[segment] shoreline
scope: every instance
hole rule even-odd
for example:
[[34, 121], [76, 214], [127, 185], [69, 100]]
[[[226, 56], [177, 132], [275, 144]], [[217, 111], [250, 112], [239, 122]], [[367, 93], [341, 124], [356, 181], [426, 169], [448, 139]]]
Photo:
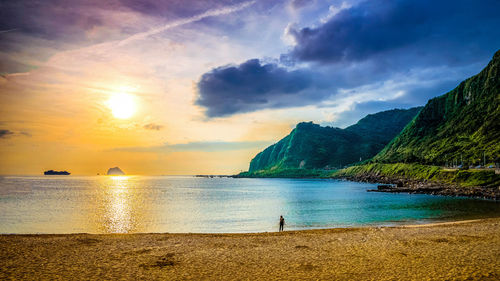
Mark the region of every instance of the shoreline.
[[[343, 230], [359, 230], [373, 228], [407, 228], [430, 227], [444, 225], [451, 225], [478, 222], [493, 219], [500, 219], [500, 215], [496, 216], [488, 216], [475, 218], [461, 219], [455, 220], [451, 219], [437, 220], [430, 220], [424, 219], [422, 224], [413, 222], [409, 223], [380, 224], [380, 225], [372, 224], [334, 227], [301, 229], [284, 230], [283, 232], [290, 233], [295, 233], [336, 230], [342, 231]], [[24, 236], [28, 237], [33, 236], [33, 237], [40, 236], [61, 236], [84, 235], [209, 235], [211, 236], [218, 235], [222, 236], [227, 235], [231, 236], [234, 235], [262, 235], [279, 234], [282, 232], [276, 231], [264, 231], [260, 232], [181, 232], [144, 232], [122, 233], [92, 233], [86, 232], [64, 233], [0, 233], [0, 237], [5, 236]]]
[[338, 179], [376, 184], [378, 184], [378, 188], [375, 190], [368, 190], [368, 192], [402, 193], [417, 194], [423, 194], [447, 196], [464, 197], [479, 199], [484, 199], [496, 201], [500, 201], [500, 187], [496, 188], [496, 189], [477, 186], [464, 187], [456, 184], [452, 184], [434, 181], [410, 179], [397, 177], [396, 178], [367, 174], [360, 175], [352, 176], [331, 177], [334, 179]]
[[325, 178], [365, 182], [384, 185], [373, 191], [378, 192], [405, 193], [415, 193], [450, 196], [461, 196], [475, 198], [491, 199], [496, 201], [500, 200], [500, 173], [495, 169], [448, 169], [441, 166], [427, 165], [415, 163], [382, 163], [370, 162], [351, 166], [341, 169], [332, 170], [318, 169], [283, 168], [271, 168], [262, 170], [243, 172], [232, 177], [241, 178], [316, 178], [321, 179]]
[[416, 225], [381, 227], [337, 228], [261, 233], [212, 234], [197, 233], [89, 234], [64, 234], [0, 235], [0, 279], [19, 279], [24, 280], [57, 279], [85, 280], [110, 279], [135, 280], [139, 279], [158, 280], [225, 280], [244, 279], [267, 280], [285, 279], [324, 280], [402, 280], [442, 279], [497, 280], [500, 276], [500, 217]]
[[[374, 175], [359, 175], [355, 176], [322, 176], [318, 177], [312, 176], [297, 177], [263, 176], [230, 176], [234, 178], [267, 178], [294, 179], [322, 179], [343, 180], [357, 182], [376, 184], [385, 187], [374, 190], [367, 190], [367, 192], [403, 193], [414, 194], [423, 194], [456, 197], [466, 197], [476, 199], [483, 199], [495, 201], [500, 201], [500, 187], [496, 190], [479, 186], [464, 187], [454, 184], [450, 184], [434, 181], [420, 180], [401, 178], [388, 179], [387, 177], [382, 177]], [[388, 188], [384, 185], [392, 185], [395, 187]]]
[[451, 196], [461, 196], [475, 198], [489, 199], [497, 201], [500, 199], [500, 175], [493, 170], [477, 170], [459, 169], [451, 170], [438, 166], [425, 165], [412, 163], [408, 164], [404, 163], [394, 163], [390, 164], [376, 163], [364, 164], [366, 165], [353, 166], [334, 172], [329, 176], [362, 182], [378, 183], [379, 185], [376, 192], [405, 193], [414, 193]]
[[290, 169], [278, 171], [265, 170], [250, 172], [243, 172], [237, 175], [233, 175], [234, 178], [278, 178], [301, 179], [332, 179], [371, 183], [379, 185], [377, 189], [369, 190], [371, 192], [406, 193], [415, 194], [424, 194], [450, 196], [459, 196], [482, 199], [487, 199], [496, 201], [500, 201], [500, 175], [492, 170], [456, 170], [442, 169], [441, 167], [416, 164], [407, 164], [401, 163], [387, 164], [373, 163], [357, 166], [353, 166], [346, 168], [332, 171], [324, 170]]

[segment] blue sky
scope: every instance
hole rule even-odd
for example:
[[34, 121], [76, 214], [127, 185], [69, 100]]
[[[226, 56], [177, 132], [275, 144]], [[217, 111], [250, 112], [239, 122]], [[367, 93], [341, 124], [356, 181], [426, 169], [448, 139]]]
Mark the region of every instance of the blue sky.
[[[0, 150], [6, 161], [0, 167], [0, 173], [21, 173], [27, 169], [34, 173], [43, 168], [66, 167], [70, 161], [77, 173], [89, 173], [122, 163], [130, 172], [147, 173], [155, 166], [155, 173], [229, 173], [246, 169], [249, 161], [257, 152], [283, 137], [300, 121], [312, 121], [324, 125], [344, 127], [352, 124], [367, 114], [394, 108], [407, 108], [424, 105], [428, 99], [451, 90], [461, 81], [477, 73], [486, 65], [500, 45], [500, 2], [491, 0], [475, 1], [451, 0], [347, 1], [294, 0], [270, 1], [180, 1], [136, 1], [132, 0], [88, 1], [3, 1], [0, 5]], [[35, 161], [26, 161], [35, 153], [41, 156]], [[58, 150], [59, 157], [52, 156]]]
[[[288, 4], [288, 8], [294, 11], [296, 23], [290, 18], [281, 38], [288, 42], [287, 49], [273, 62], [266, 62], [259, 58], [252, 58], [240, 64], [218, 67], [203, 75], [197, 85], [201, 94], [197, 104], [205, 106], [210, 117], [228, 115], [267, 108], [290, 107], [307, 104], [319, 104], [337, 98], [344, 90], [353, 93], [364, 91], [359, 87], [365, 87], [378, 94], [357, 99], [345, 116], [350, 115], [359, 118], [365, 113], [363, 109], [380, 110], [392, 107], [406, 107], [424, 104], [430, 98], [452, 89], [457, 83], [480, 70], [500, 45], [499, 33], [500, 19], [496, 13], [500, 5], [497, 1], [376, 1], [339, 2], [299, 1], [300, 5]], [[357, 110], [361, 114], [353, 114]]]

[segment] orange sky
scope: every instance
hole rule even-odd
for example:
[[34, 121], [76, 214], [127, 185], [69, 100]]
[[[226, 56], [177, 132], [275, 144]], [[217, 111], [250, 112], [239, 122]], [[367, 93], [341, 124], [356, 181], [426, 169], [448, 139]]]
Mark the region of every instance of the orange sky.
[[[125, 1], [118, 0], [30, 1], [2, 2], [3, 16], [0, 22], [0, 174], [42, 174], [44, 170], [67, 170], [75, 175], [93, 175], [106, 172], [108, 168], [118, 166], [128, 174], [160, 175], [167, 174], [233, 174], [247, 169], [250, 161], [255, 154], [288, 134], [298, 122], [307, 121], [341, 127], [352, 124], [367, 114], [394, 108], [407, 108], [425, 104], [429, 98], [442, 94], [481, 69], [498, 47], [495, 24], [498, 19], [488, 6], [458, 7], [452, 15], [446, 2], [436, 6], [436, 13], [425, 14], [428, 5], [415, 1], [419, 14], [400, 1], [373, 5], [368, 1], [263, 1], [259, 0]], [[413, 24], [413, 15], [425, 15], [426, 24]], [[463, 44], [462, 33], [467, 35], [474, 44]], [[436, 21], [444, 29], [430, 30]], [[457, 21], [464, 13], [471, 22]], [[200, 86], [204, 76], [209, 82], [206, 88]], [[391, 33], [386, 33], [385, 25], [390, 25]], [[401, 16], [401, 11], [412, 17]]]
[[[129, 174], [228, 174], [247, 169], [250, 159], [260, 150], [288, 133], [297, 119], [291, 117], [289, 122], [272, 122], [264, 113], [252, 114], [219, 120], [207, 120], [203, 114], [203, 109], [196, 106], [192, 102], [196, 95], [192, 79], [174, 78], [163, 80], [152, 77], [142, 77], [150, 70], [136, 60], [131, 67], [127, 61], [106, 61], [75, 69], [76, 75], [66, 68], [67, 57], [78, 58], [73, 54], [57, 54], [38, 68], [26, 73], [6, 75], [0, 82], [0, 111], [2, 123], [8, 124], [10, 134], [1, 139], [0, 154], [2, 158], [0, 174], [39, 174], [48, 169], [67, 170], [75, 174], [91, 175], [105, 172], [109, 167], [118, 166]], [[220, 147], [213, 149], [195, 146], [207, 142], [236, 143], [241, 145], [227, 150]], [[176, 144], [193, 144], [192, 149], [189, 145], [184, 151], [167, 147]], [[113, 115], [113, 109], [132, 113], [124, 118]], [[123, 73], [119, 66], [137, 71], [141, 74]], [[130, 103], [121, 104], [121, 97], [128, 97], [133, 103], [131, 110]], [[84, 65], [88, 62], [82, 59]]]
[[[10, 54], [18, 60], [32, 66], [29, 70], [17, 73], [7, 73], [0, 77], [0, 129], [6, 128], [9, 132], [0, 138], [0, 174], [39, 174], [48, 169], [67, 170], [76, 175], [92, 175], [105, 173], [109, 167], [119, 166], [128, 174], [232, 174], [247, 169], [250, 161], [256, 153], [289, 133], [296, 123], [305, 120], [322, 120], [330, 118], [337, 107], [340, 112], [353, 103], [348, 101], [323, 110], [308, 106], [293, 109], [271, 109], [220, 118], [207, 118], [204, 114], [205, 109], [193, 103], [198, 95], [196, 84], [202, 74], [217, 66], [245, 60], [249, 57], [278, 54], [288, 48], [279, 36], [270, 37], [268, 41], [255, 41], [250, 44], [244, 39], [221, 36], [219, 31], [212, 29], [201, 30], [189, 26], [190, 22], [207, 16], [221, 18], [244, 14], [248, 4], [238, 6], [211, 10], [204, 14], [177, 20], [163, 19], [159, 22], [140, 13], [106, 10], [105, 25], [85, 31], [83, 43], [76, 43], [57, 40], [49, 47], [39, 47], [45, 43], [38, 38], [21, 35], [26, 51]], [[133, 98], [133, 111], [126, 119], [113, 114], [113, 109], [120, 108], [120, 94]], [[146, 31], [124, 35], [112, 27], [126, 22], [119, 22], [120, 18], [131, 20]], [[285, 22], [268, 32], [282, 32]], [[113, 105], [109, 102], [112, 97], [118, 97]], [[260, 28], [254, 27], [260, 34]], [[38, 53], [47, 56], [32, 55]]]
[[[195, 94], [190, 81], [177, 80], [177, 85], [167, 85], [159, 95], [158, 85], [165, 82], [139, 80], [135, 77], [124, 77], [123, 86], [116, 80], [108, 84], [105, 75], [114, 76], [108, 69], [103, 71], [103, 75], [95, 75], [98, 68], [93, 68], [93, 73], [89, 77], [79, 76], [76, 81], [56, 70], [40, 68], [23, 75], [11, 75], [2, 81], [1, 91], [8, 93], [0, 96], [2, 105], [0, 109], [3, 122], [8, 123], [12, 134], [3, 138], [0, 153], [2, 159], [0, 174], [39, 174], [47, 169], [67, 170], [75, 174], [91, 175], [105, 172], [109, 167], [118, 166], [129, 174], [190, 174], [233, 173], [248, 169], [249, 160], [260, 150], [290, 131], [292, 122], [262, 122], [256, 117], [245, 116], [221, 122], [217, 120], [205, 120], [201, 109], [193, 106], [191, 101]], [[121, 105], [120, 100], [122, 94], [133, 98], [132, 116], [125, 118], [113, 115], [113, 107], [126, 111], [130, 104]], [[208, 147], [197, 148], [196, 144], [207, 142], [237, 143], [241, 145], [226, 151], [220, 147], [213, 150]], [[176, 144], [193, 144], [183, 151], [168, 146]], [[50, 74], [52, 83], [45, 82]], [[109, 100], [114, 95], [119, 97], [114, 99]]]

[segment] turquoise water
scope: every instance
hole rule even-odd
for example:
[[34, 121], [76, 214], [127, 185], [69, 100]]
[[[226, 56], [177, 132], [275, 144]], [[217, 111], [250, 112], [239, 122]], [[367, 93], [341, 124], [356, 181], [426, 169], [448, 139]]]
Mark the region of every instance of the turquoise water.
[[286, 221], [285, 230], [358, 226], [369, 225], [391, 225], [405, 223], [414, 223], [482, 217], [500, 214], [500, 204], [491, 201], [429, 195], [374, 193], [365, 191], [377, 185], [345, 181], [313, 179], [248, 179], [177, 177], [163, 176], [155, 177], [137, 176], [115, 177], [100, 176], [90, 177], [62, 176], [44, 176], [40, 177], [0, 177], [0, 233], [127, 233], [150, 232], [254, 232], [277, 231], [279, 215], [283, 215]]

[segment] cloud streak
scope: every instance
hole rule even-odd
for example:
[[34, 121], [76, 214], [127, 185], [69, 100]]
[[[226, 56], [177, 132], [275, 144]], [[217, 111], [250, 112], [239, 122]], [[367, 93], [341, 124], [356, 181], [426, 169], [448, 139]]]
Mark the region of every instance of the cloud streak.
[[0, 129], [0, 139], [4, 139], [9, 138], [13, 136], [24, 136], [29, 137], [33, 136], [28, 132], [24, 131], [13, 131], [6, 129]]
[[169, 153], [176, 152], [185, 152], [189, 151], [204, 152], [209, 152], [232, 151], [261, 148], [266, 146], [272, 143], [272, 141], [241, 141], [237, 142], [215, 141], [202, 141], [198, 142], [192, 142], [176, 144], [166, 144], [158, 146], [142, 147], [133, 147], [117, 148], [112, 151], [137, 152]]
[[165, 126], [152, 123], [150, 123], [145, 125], [144, 124], [143, 128], [149, 130], [154, 130], [158, 131], [162, 129]]
[[[257, 1], [249, 1], [219, 8], [210, 9], [202, 13], [172, 21], [158, 27], [146, 28], [148, 31], [138, 32], [121, 39], [115, 34], [112, 39], [106, 38], [97, 41], [97, 43], [78, 48], [71, 49], [59, 52], [50, 57], [47, 62], [42, 63], [37, 66], [46, 66], [64, 70], [74, 70], [82, 68], [71, 63], [76, 60], [87, 60], [94, 61], [110, 56], [115, 50], [145, 39], [153, 35], [158, 34], [167, 30], [203, 20], [203, 19], [231, 14], [245, 9], [255, 4]], [[88, 7], [81, 3], [79, 3], [81, 11], [85, 11], [83, 16], [80, 14], [71, 14], [75, 19], [68, 19], [68, 15], [64, 13], [64, 21], [57, 25], [57, 21], [48, 18], [47, 14], [55, 12], [51, 10], [46, 11], [50, 5], [44, 5], [43, 13], [34, 8], [34, 13], [40, 13], [42, 23], [47, 22], [51, 24], [41, 24], [33, 30], [23, 26], [22, 30], [28, 34], [32, 33], [38, 36], [44, 36], [49, 37], [53, 35], [61, 34], [76, 41], [86, 37], [86, 32], [90, 32], [92, 28], [100, 27], [105, 19], [93, 15], [92, 10], [87, 11]], [[124, 25], [114, 26], [116, 34], [125, 30], [137, 30], [137, 26], [132, 27]], [[21, 71], [13, 68], [14, 63], [10, 63], [9, 69], [3, 69], [0, 65], [0, 71], [8, 73]], [[1, 46], [5, 42], [0, 42], [0, 49], [5, 49], [14, 48], [11, 46]], [[17, 69], [26, 69], [27, 67], [21, 65], [17, 65]], [[102, 9], [106, 10], [112, 8], [103, 4]], [[66, 7], [62, 10], [70, 10], [75, 13], [73, 10], [79, 10]], [[2, 19], [0, 19], [0, 27], [2, 24]], [[31, 19], [30, 20], [35, 21], [38, 19]], [[17, 9], [11, 8], [17, 12]], [[79, 25], [80, 20], [83, 23]], [[21, 21], [20, 23], [27, 25]]]
[[0, 30], [0, 34], [5, 33], [11, 32], [14, 31], [19, 30], [19, 28], [14, 28], [12, 29], [4, 30]]
[[160, 27], [154, 28], [148, 31], [135, 34], [125, 39], [121, 40], [117, 43], [117, 46], [121, 46], [132, 43], [132, 42], [143, 39], [147, 37], [167, 30], [173, 28], [199, 21], [206, 18], [211, 17], [219, 16], [233, 13], [244, 9], [256, 3], [253, 1], [249, 1], [242, 3], [238, 4], [221, 8], [209, 10], [201, 14], [168, 23]]
[[11, 131], [6, 129], [1, 129], [0, 132], [0, 139], [7, 138], [13, 135], [15, 133]]

